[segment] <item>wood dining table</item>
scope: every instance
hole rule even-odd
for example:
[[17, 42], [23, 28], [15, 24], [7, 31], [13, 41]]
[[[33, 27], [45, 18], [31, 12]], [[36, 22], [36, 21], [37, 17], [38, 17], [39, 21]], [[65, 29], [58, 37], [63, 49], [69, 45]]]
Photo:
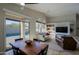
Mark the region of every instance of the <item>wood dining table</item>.
[[49, 45], [42, 42], [34, 41], [33, 41], [31, 46], [28, 46], [26, 42], [23, 40], [21, 40], [16, 42], [11, 43], [15, 48], [19, 48], [20, 51], [27, 55], [38, 55], [38, 54], [42, 52], [40, 51], [42, 51]]

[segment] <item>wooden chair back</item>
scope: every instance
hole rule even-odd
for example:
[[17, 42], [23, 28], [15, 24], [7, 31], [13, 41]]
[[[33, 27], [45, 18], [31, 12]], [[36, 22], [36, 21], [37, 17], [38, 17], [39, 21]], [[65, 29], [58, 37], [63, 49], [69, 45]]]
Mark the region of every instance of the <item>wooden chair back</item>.
[[18, 38], [20, 39], [15, 39], [15, 43], [17, 41], [23, 40], [23, 38]]

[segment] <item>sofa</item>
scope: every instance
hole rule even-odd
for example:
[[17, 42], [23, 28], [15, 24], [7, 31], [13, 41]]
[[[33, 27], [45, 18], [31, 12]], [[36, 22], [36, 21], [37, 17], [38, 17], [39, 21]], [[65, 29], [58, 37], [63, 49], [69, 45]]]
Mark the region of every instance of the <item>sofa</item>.
[[75, 50], [77, 46], [77, 43], [72, 36], [65, 36], [57, 37], [56, 35], [56, 40], [57, 44], [63, 48], [63, 49], [68, 50]]
[[35, 40], [44, 42], [50, 40], [50, 38], [51, 40], [50, 35], [46, 35], [36, 34], [36, 37], [33, 39]]

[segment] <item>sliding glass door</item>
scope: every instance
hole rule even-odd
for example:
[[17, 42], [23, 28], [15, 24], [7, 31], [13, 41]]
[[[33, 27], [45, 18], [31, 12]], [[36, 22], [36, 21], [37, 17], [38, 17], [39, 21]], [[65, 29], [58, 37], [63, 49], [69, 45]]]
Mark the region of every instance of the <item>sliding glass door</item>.
[[6, 28], [6, 46], [7, 48], [10, 47], [9, 43], [14, 42], [15, 42], [15, 39], [22, 38], [25, 40], [29, 40], [29, 29], [30, 31], [29, 26], [29, 22], [24, 22], [12, 19], [10, 19], [6, 18], [6, 26], [5, 24]]
[[11, 46], [9, 44], [10, 42], [14, 42], [16, 40], [14, 39], [20, 38], [20, 23], [21, 22], [10, 19], [6, 19], [6, 47], [7, 47]]

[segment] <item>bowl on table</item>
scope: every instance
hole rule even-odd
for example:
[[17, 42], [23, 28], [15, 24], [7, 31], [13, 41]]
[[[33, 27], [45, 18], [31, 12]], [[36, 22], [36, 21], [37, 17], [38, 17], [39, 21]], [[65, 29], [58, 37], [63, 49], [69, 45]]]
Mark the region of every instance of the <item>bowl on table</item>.
[[28, 45], [26, 46], [32, 46], [32, 41], [30, 40], [28, 40], [24, 42]]

